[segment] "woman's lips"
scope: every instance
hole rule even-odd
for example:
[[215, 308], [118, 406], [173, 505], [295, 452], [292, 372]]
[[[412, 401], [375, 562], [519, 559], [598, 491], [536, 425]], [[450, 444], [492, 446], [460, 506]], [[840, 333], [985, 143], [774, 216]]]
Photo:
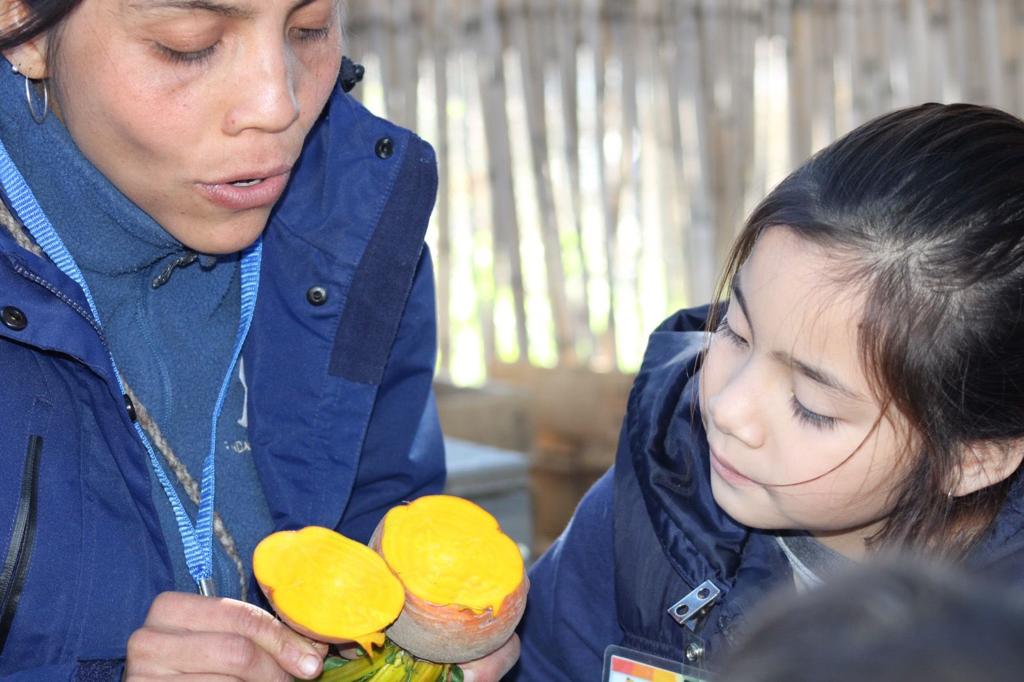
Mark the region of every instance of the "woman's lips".
[[240, 186], [229, 183], [217, 183], [213, 184], [197, 183], [198, 190], [206, 199], [219, 206], [232, 210], [244, 210], [271, 206], [279, 199], [287, 184], [290, 173], [286, 171], [263, 179], [259, 182], [250, 186]]
[[710, 453], [710, 459], [711, 465], [715, 472], [728, 483], [735, 485], [755, 485], [755, 482], [743, 475], [720, 459], [713, 450]]

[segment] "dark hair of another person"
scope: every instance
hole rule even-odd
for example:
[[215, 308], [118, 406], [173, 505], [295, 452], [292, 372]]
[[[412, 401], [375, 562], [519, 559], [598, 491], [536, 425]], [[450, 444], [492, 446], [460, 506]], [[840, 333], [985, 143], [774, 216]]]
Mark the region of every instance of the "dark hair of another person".
[[6, 23], [10, 20], [8, 16], [0, 16], [0, 50], [4, 50], [23, 43], [56, 26], [64, 20], [82, 0], [19, 0], [28, 8], [29, 12], [25, 22], [15, 27], [7, 27]]
[[968, 681], [1017, 682], [1024, 672], [1024, 604], [1019, 593], [997, 587], [947, 567], [904, 562], [857, 566], [852, 572], [831, 579], [826, 585], [800, 595], [775, 595], [754, 611], [747, 632], [721, 662], [719, 679], [726, 682], [963, 682]]
[[[872, 545], [928, 549], [951, 556], [961, 556], [988, 531], [1017, 476], [960, 498], [949, 495], [958, 480], [962, 455], [972, 443], [990, 442], [1009, 448], [1024, 436], [1024, 122], [1008, 114], [983, 106], [927, 104], [886, 114], [861, 126], [816, 154], [772, 191], [754, 211], [734, 245], [715, 299], [720, 301], [762, 232], [780, 226], [835, 255], [842, 264], [833, 275], [837, 291], [861, 292], [866, 302], [858, 340], [862, 361], [885, 411], [894, 408], [907, 419], [915, 438], [906, 478], [896, 491], [886, 523], [871, 540]], [[717, 327], [718, 310], [713, 310], [709, 325]]]

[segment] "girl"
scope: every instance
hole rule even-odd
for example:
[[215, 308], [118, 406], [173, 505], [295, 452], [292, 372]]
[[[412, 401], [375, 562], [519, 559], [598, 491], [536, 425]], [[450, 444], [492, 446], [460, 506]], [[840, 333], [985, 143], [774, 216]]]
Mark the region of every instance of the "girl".
[[338, 84], [342, 55], [342, 4], [328, 0], [0, 0], [0, 369], [0, 677], [18, 680], [190, 677], [261, 680], [315, 677], [324, 652], [249, 603], [262, 597], [251, 581], [251, 552], [260, 538], [277, 529], [319, 524], [365, 541], [384, 512], [399, 501], [442, 489], [443, 451], [430, 389], [435, 354], [432, 274], [423, 239], [437, 184], [433, 153], [425, 143], [364, 111]]
[[1005, 113], [977, 106], [928, 104], [873, 120], [820, 152], [780, 184], [755, 210], [733, 249], [723, 286], [730, 291], [728, 305], [680, 312], [654, 332], [631, 396], [615, 466], [585, 497], [561, 538], [533, 569], [531, 602], [523, 624], [520, 680], [600, 680], [603, 654], [610, 644], [696, 666], [726, 651], [749, 607], [776, 585], [816, 585], [838, 566], [886, 550], [900, 549], [956, 557], [973, 569], [1024, 583], [1024, 498], [1019, 473], [1024, 444], [1024, 123]]

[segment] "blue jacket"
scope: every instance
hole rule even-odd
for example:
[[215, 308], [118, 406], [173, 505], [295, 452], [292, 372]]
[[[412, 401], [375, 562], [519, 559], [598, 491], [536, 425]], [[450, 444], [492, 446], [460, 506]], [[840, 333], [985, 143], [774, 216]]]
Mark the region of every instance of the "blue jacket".
[[[384, 512], [399, 501], [442, 490], [444, 475], [443, 447], [431, 390], [436, 348], [432, 269], [423, 239], [437, 191], [436, 163], [430, 145], [370, 114], [339, 88], [311, 135], [291, 181], [266, 230], [260, 294], [244, 353], [248, 387], [248, 425], [253, 455], [277, 529], [323, 525], [365, 542]], [[174, 587], [172, 569], [151, 494], [149, 463], [111, 369], [106, 346], [79, 288], [50, 262], [19, 247], [6, 229], [0, 233], [0, 562], [0, 680], [118, 680], [128, 635], [141, 625], [154, 596]], [[318, 306], [307, 301], [307, 292], [315, 285], [327, 290], [327, 301]]]
[[[653, 333], [629, 400], [615, 465], [584, 497], [563, 534], [531, 570], [531, 593], [521, 628], [522, 654], [514, 679], [526, 681], [600, 680], [605, 648], [618, 644], [700, 667], [726, 649], [739, 630], [745, 612], [771, 589], [792, 583], [792, 570], [771, 534], [741, 526], [720, 510], [711, 495], [708, 446], [697, 408], [695, 378], [706, 336], [703, 332], [706, 308], [678, 312]], [[989, 536], [975, 550], [966, 562], [975, 570], [1024, 586], [1024, 486], [1020, 475]], [[674, 606], [685, 599], [692, 608], [686, 613]]]

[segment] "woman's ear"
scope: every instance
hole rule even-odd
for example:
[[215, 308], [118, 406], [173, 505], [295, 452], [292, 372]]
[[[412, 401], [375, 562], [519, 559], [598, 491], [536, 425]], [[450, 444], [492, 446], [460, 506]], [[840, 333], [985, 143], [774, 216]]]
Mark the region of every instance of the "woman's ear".
[[[29, 40], [4, 51], [3, 54], [10, 63], [17, 68], [18, 72], [33, 80], [37, 80], [45, 78], [49, 75], [47, 65], [47, 34], [45, 32]], [[26, 23], [30, 15], [28, 10], [21, 0], [0, 0], [0, 31], [7, 33]]]
[[959, 498], [1003, 481], [1017, 471], [1024, 457], [1024, 439], [1007, 442], [988, 441], [972, 444], [964, 449], [959, 480], [950, 489], [951, 496]]

